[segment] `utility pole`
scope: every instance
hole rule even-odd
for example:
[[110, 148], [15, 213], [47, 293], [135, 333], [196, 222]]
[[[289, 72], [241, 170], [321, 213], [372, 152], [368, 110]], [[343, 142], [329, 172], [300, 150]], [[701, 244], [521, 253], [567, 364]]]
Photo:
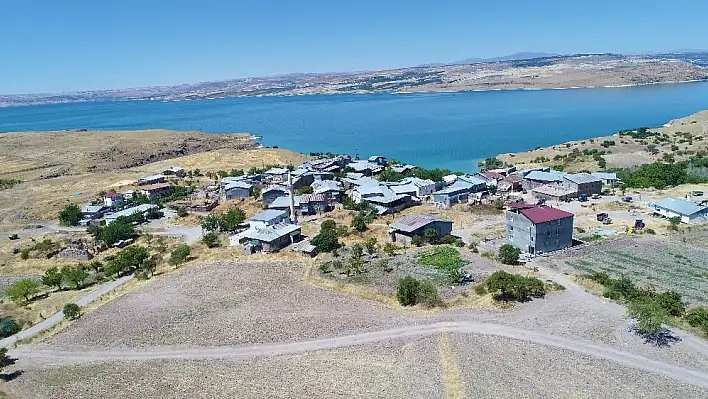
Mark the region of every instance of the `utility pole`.
[[289, 209], [290, 207], [290, 219], [293, 224], [297, 223], [297, 217], [295, 212], [294, 199], [293, 185], [292, 180], [292, 175], [290, 170], [288, 170], [288, 186], [290, 198]]

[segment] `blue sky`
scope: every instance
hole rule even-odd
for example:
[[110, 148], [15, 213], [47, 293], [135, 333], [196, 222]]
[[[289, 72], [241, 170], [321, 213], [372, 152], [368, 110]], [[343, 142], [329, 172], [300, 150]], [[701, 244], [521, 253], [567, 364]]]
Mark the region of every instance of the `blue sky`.
[[198, 1], [126, 0], [121, 1], [83, 0], [9, 0], [0, 2], [0, 94], [48, 92], [162, 85], [284, 73], [369, 70], [458, 60], [474, 57], [493, 57], [523, 51], [566, 53], [589, 52], [639, 52], [708, 47], [708, 30], [705, 24], [708, 2], [704, 0], [637, 0], [555, 1], [532, 2], [517, 0], [487, 2], [438, 0], [434, 1], [364, 0], [239, 1], [205, 0]]

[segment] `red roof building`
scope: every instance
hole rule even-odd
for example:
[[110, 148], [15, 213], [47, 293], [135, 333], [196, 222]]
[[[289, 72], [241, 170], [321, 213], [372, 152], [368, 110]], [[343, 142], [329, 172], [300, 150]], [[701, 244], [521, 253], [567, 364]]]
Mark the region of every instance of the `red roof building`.
[[534, 206], [532, 207], [524, 208], [520, 210], [521, 213], [534, 223], [541, 223], [553, 221], [575, 216], [571, 213], [558, 209], [547, 206]]
[[507, 243], [529, 254], [541, 254], [568, 248], [572, 246], [573, 223], [574, 215], [567, 211], [543, 205], [539, 205], [522, 202], [513, 202], [508, 204], [507, 217]]

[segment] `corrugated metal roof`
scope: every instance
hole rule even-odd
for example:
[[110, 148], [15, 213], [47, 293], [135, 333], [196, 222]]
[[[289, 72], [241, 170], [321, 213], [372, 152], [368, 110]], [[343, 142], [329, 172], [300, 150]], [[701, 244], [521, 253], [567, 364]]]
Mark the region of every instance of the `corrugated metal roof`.
[[533, 206], [535, 207], [521, 209], [520, 212], [535, 224], [558, 220], [575, 216], [571, 213], [559, 209], [546, 206]]
[[482, 175], [465, 175], [459, 177], [459, 180], [464, 181], [476, 186], [477, 185], [481, 185], [485, 184], [485, 186], [488, 182], [488, 179]]
[[276, 210], [267, 210], [249, 219], [249, 221], [260, 221], [267, 222], [272, 220], [286, 215], [286, 211]]
[[[272, 203], [268, 205], [268, 208], [272, 209], [281, 208], [289, 208], [290, 204], [290, 197], [288, 196], [283, 196], [281, 197], [277, 197]], [[294, 204], [295, 207], [299, 206], [302, 197], [296, 196], [293, 198]]]
[[267, 193], [271, 191], [282, 191], [287, 193], [289, 191], [288, 188], [287, 188], [283, 186], [276, 185], [268, 187], [264, 191], [263, 189], [263, 194]]
[[237, 235], [241, 238], [246, 238], [259, 241], [270, 242], [281, 237], [291, 234], [301, 229], [299, 225], [287, 223], [281, 223], [263, 228], [256, 228], [247, 230]]
[[525, 176], [525, 179], [532, 180], [552, 182], [557, 181], [562, 181], [565, 175], [564, 173], [556, 172], [547, 172], [537, 171], [533, 170]]
[[432, 194], [454, 194], [470, 190], [474, 186], [470, 183], [459, 180], [448, 187]]
[[283, 168], [279, 168], [275, 167], [277, 168], [272, 168], [265, 172], [265, 174], [272, 175], [282, 175], [287, 173], [288, 171], [288, 169]]
[[253, 185], [249, 183], [244, 181], [233, 181], [226, 184], [225, 189], [227, 191], [234, 188], [250, 189]]
[[421, 228], [426, 226], [431, 223], [439, 221], [453, 223], [450, 221], [446, 220], [435, 217], [431, 215], [417, 214], [410, 214], [399, 219], [390, 225], [390, 228], [410, 233]]
[[598, 179], [605, 180], [617, 180], [617, 176], [616, 173], [612, 172], [594, 172], [590, 174]]
[[595, 182], [599, 182], [600, 178], [594, 176], [588, 173], [579, 173], [575, 174], [566, 174], [565, 179], [577, 184], [582, 184]]
[[432, 185], [435, 185], [435, 182], [429, 179], [421, 179], [417, 177], [409, 177], [404, 179], [400, 182], [403, 184], [412, 184], [418, 187], [424, 187]]
[[157, 208], [157, 206], [152, 204], [143, 204], [134, 207], [128, 208], [118, 212], [116, 212], [110, 215], [106, 216], [107, 219], [116, 219], [122, 216], [130, 216], [136, 213], [141, 212], [145, 212], [152, 208]]
[[684, 216], [688, 216], [708, 210], [708, 207], [699, 205], [693, 202], [692, 202], [677, 198], [666, 198], [654, 204], [655, 207], [661, 208]]

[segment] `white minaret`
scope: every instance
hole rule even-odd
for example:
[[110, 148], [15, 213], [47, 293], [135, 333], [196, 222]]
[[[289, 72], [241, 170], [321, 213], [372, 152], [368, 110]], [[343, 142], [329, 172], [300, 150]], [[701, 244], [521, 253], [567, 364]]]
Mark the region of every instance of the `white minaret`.
[[292, 178], [291, 171], [288, 171], [288, 186], [290, 198], [290, 219], [292, 223], [297, 223], [297, 217], [295, 212], [294, 197]]

